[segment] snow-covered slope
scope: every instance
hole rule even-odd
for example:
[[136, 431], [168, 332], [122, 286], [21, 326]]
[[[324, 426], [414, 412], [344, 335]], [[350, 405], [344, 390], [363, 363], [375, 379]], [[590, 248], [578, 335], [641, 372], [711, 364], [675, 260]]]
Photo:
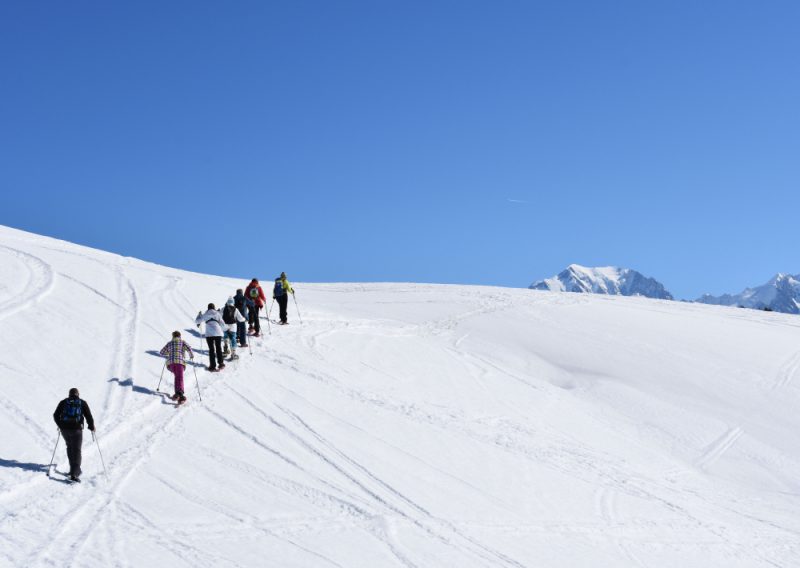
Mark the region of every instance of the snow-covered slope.
[[630, 296], [641, 296], [651, 298], [672, 300], [672, 296], [661, 283], [652, 278], [645, 277], [640, 273], [632, 269], [613, 267], [584, 267], [573, 263], [563, 271], [554, 277], [536, 282], [530, 285], [530, 289], [555, 291], [560, 292], [572, 292]]
[[734, 295], [728, 294], [717, 297], [707, 294], [695, 301], [702, 303], [718, 305], [735, 306], [757, 309], [763, 309], [767, 308], [773, 311], [794, 314], [800, 313], [800, 275], [792, 275], [779, 273], [763, 285], [753, 288], [747, 288], [742, 293]]
[[[786, 315], [653, 300], [480, 287], [401, 284], [297, 284], [302, 326], [293, 309], [289, 326], [276, 328], [221, 374], [196, 369], [202, 403], [189, 370], [190, 401], [177, 410], [155, 391], [163, 361], [154, 354], [178, 328], [196, 343], [192, 318], [208, 301], [220, 302], [245, 281], [182, 272], [0, 227], [0, 429], [0, 566], [548, 567], [790, 567], [800, 556], [800, 321]], [[84, 443], [84, 483], [72, 486], [45, 474], [56, 438], [51, 412], [74, 385], [93, 407], [108, 477], [104, 478], [96, 446]], [[67, 464], [62, 445], [56, 453], [58, 471]]]

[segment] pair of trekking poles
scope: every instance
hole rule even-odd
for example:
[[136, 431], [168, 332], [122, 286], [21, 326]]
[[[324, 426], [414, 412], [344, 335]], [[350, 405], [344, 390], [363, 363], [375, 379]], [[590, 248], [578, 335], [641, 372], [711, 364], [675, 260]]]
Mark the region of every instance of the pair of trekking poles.
[[[192, 364], [192, 367], [196, 381], [196, 385], [200, 402], [202, 402], [202, 397], [201, 390], [199, 386], [199, 382], [196, 371], [196, 368], [194, 364]], [[159, 381], [157, 387], [156, 392], [160, 392], [160, 385], [163, 379], [165, 369], [166, 369], [167, 362], [165, 359], [162, 369]]]
[[[292, 297], [294, 301], [298, 315], [298, 319], [301, 325], [303, 324], [302, 319], [298, 305], [294, 293], [292, 293]], [[275, 302], [275, 298], [273, 298], [272, 302], [269, 309], [267, 319], [268, 323], [269, 323], [271, 315], [271, 311], [273, 307]]]
[[[99, 441], [94, 430], [92, 430], [92, 438], [94, 443], [96, 444], [103, 468], [105, 477], [108, 483], [108, 476], [107, 471], [102, 454], [100, 448]], [[48, 466], [47, 473], [48, 477], [50, 477], [51, 470], [54, 463], [55, 456], [59, 442], [61, 437], [61, 433], [60, 428], [57, 428], [57, 439], [55, 444], [54, 449], [50, 462]]]

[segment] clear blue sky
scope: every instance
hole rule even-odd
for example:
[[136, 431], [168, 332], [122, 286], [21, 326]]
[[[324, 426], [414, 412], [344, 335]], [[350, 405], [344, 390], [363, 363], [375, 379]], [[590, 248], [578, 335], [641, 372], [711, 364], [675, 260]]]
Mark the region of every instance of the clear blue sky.
[[746, 2], [540, 1], [301, 1], [203, 2], [191, 1], [146, 2], [5, 2], [0, 5], [0, 220], [3, 224], [189, 270], [236, 276], [270, 278], [283, 270], [300, 281], [418, 281], [526, 286], [571, 264], [629, 266], [661, 280], [678, 298], [736, 290], [763, 282], [776, 271], [800, 273], [796, 219], [800, 198], [800, 3], [792, 1]]

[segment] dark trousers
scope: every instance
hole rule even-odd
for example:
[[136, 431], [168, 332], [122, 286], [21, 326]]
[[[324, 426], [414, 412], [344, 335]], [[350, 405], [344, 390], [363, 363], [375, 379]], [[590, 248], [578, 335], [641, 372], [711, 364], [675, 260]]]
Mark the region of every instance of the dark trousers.
[[280, 322], [287, 323], [287, 312], [288, 298], [288, 294], [285, 294], [276, 298], [279, 305], [280, 313], [279, 312]]
[[67, 455], [70, 466], [70, 476], [79, 477], [82, 472], [81, 468], [82, 456], [82, 429], [71, 429], [61, 428], [61, 434], [65, 441], [67, 449]]
[[261, 307], [257, 305], [250, 309], [250, 325], [253, 326], [256, 333], [260, 335], [260, 323], [259, 312]]
[[215, 369], [218, 365], [223, 367], [223, 354], [221, 345], [222, 341], [222, 337], [206, 337], [209, 350], [210, 366], [209, 364], [210, 369]]
[[246, 322], [237, 322], [237, 333], [239, 345], [242, 347], [248, 346], [246, 340], [247, 335]]

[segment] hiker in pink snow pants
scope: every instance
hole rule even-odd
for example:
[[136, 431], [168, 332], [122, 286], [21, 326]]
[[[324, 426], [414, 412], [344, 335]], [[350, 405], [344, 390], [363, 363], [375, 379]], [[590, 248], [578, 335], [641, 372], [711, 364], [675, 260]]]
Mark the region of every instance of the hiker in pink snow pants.
[[171, 399], [183, 402], [187, 399], [184, 395], [184, 382], [183, 377], [186, 364], [184, 356], [184, 352], [188, 352], [189, 356], [194, 359], [193, 351], [189, 345], [181, 339], [181, 335], [179, 331], [174, 331], [170, 342], [163, 347], [160, 352], [161, 355], [167, 357], [167, 367], [174, 376], [174, 393]]

